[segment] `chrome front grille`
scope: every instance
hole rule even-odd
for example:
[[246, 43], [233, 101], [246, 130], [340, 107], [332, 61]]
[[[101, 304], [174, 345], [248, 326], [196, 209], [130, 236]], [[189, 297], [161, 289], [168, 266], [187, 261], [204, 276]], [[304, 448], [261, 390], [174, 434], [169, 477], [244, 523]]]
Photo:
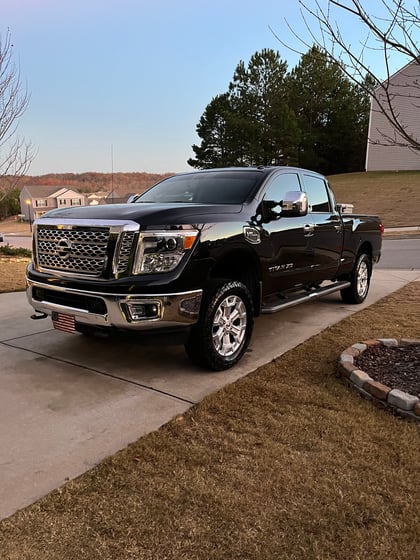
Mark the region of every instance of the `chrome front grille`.
[[73, 242], [106, 244], [108, 242], [109, 234], [109, 228], [87, 228], [65, 229], [52, 226], [41, 226], [38, 229], [38, 237], [40, 241], [41, 239], [40, 235], [42, 234], [42, 239], [46, 241], [56, 242], [58, 237], [65, 237], [69, 239]]
[[128, 268], [129, 263], [132, 252], [134, 237], [136, 232], [130, 231], [126, 231], [121, 234], [121, 238], [118, 251], [117, 256], [116, 262], [114, 266], [114, 270], [119, 274], [124, 273]]
[[91, 222], [85, 225], [75, 223], [63, 225], [59, 224], [55, 225], [51, 219], [40, 219], [36, 222], [36, 265], [40, 270], [60, 272], [77, 276], [102, 277], [119, 276], [129, 271], [133, 250], [133, 245], [138, 228], [137, 224], [100, 225], [96, 226]]
[[56, 227], [38, 225], [37, 230], [37, 261], [39, 266], [44, 269], [49, 269], [98, 277], [105, 268], [107, 261], [107, 252], [109, 237], [109, 228], [80, 228], [76, 226], [71, 229], [60, 229]]

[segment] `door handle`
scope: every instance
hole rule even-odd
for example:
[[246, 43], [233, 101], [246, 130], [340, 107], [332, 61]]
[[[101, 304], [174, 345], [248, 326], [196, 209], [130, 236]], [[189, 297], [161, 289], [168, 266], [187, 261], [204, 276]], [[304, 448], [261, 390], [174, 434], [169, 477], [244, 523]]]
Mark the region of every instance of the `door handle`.
[[335, 216], [332, 216], [329, 220], [333, 225], [335, 230], [337, 233], [341, 233], [343, 229], [343, 225], [341, 219]]

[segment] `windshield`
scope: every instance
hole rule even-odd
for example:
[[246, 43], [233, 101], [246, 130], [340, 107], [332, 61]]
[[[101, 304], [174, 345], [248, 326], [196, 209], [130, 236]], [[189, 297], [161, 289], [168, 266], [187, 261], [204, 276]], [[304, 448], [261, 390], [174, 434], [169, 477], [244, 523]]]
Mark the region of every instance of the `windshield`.
[[223, 204], [242, 204], [248, 199], [261, 178], [261, 174], [256, 171], [247, 170], [245, 171], [199, 172], [174, 176], [162, 181], [137, 198], [136, 203], [152, 202], [157, 203], [178, 203]]

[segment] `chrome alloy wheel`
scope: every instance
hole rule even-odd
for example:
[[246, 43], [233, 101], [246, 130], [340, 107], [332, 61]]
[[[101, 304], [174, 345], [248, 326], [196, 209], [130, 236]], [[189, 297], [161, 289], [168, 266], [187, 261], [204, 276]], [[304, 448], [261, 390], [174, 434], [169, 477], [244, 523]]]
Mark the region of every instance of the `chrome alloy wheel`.
[[245, 304], [241, 298], [236, 295], [230, 295], [222, 300], [214, 315], [212, 330], [212, 337], [215, 350], [222, 356], [231, 356], [240, 349], [245, 337], [247, 322], [247, 310]]
[[369, 268], [367, 263], [365, 260], [361, 260], [357, 273], [356, 288], [358, 295], [362, 298], [364, 298], [369, 288]]

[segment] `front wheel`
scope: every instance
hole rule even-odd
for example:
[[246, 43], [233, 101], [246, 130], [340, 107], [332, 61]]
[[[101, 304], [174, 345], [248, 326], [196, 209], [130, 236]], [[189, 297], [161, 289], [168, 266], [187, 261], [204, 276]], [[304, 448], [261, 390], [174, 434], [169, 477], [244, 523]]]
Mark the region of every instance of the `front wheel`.
[[250, 340], [253, 328], [253, 306], [251, 294], [245, 285], [237, 281], [228, 281], [213, 287], [204, 299], [199, 321], [193, 328], [185, 347], [187, 353], [191, 360], [201, 366], [217, 371], [228, 369], [240, 360], [247, 348]]
[[363, 302], [366, 298], [369, 290], [372, 265], [370, 257], [366, 254], [362, 253], [357, 256], [355, 265], [350, 278], [351, 285], [347, 288], [341, 290], [341, 296], [343, 301], [347, 303], [358, 304]]

